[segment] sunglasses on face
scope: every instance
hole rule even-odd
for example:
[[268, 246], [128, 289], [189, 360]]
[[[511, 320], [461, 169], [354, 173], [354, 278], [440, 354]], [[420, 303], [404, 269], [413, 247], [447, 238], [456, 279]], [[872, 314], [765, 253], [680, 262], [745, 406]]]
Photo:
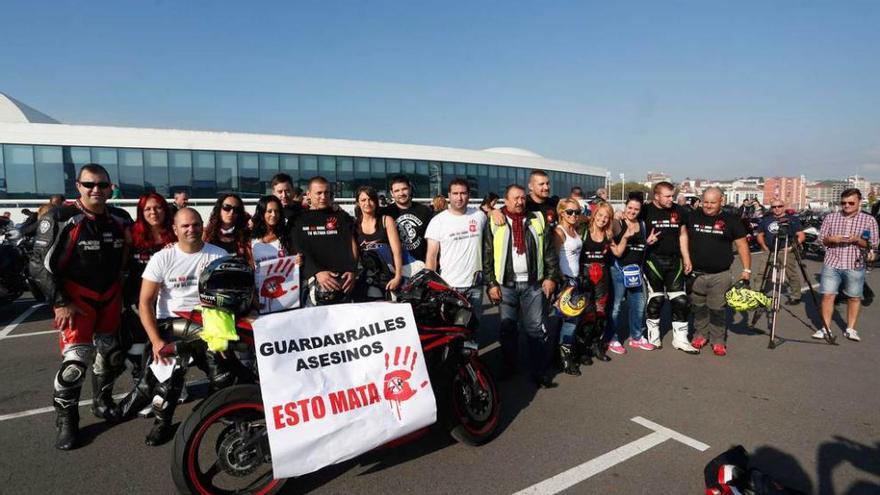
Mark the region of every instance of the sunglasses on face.
[[772, 205], [772, 208], [782, 208], [785, 206], [783, 205]]
[[239, 206], [227, 204], [223, 204], [221, 208], [222, 208], [223, 211], [228, 212], [234, 212], [238, 213], [241, 209]]
[[79, 183], [83, 188], [88, 189], [92, 189], [96, 187], [100, 189], [106, 189], [111, 187], [111, 184], [108, 182], [102, 182], [80, 181]]
[[841, 200], [840, 205], [845, 206], [852, 206], [857, 204], [856, 202], [852, 201], [842, 201]]
[[575, 215], [579, 213], [578, 210], [571, 209], [567, 209], [563, 211], [563, 213], [570, 216]]

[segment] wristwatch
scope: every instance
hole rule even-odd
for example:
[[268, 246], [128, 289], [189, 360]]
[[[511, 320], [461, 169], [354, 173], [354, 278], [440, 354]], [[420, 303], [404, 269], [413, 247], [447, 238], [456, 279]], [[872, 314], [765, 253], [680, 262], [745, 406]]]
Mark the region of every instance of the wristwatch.
[[750, 269], [743, 269], [742, 272], [745, 273], [751, 274], [752, 272], [752, 270]]

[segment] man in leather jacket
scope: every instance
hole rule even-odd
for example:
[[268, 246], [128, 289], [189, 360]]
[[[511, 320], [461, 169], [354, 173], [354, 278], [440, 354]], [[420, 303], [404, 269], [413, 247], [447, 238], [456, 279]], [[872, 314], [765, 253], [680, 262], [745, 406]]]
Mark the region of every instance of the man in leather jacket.
[[30, 265], [30, 272], [39, 288], [53, 308], [55, 325], [60, 331], [62, 362], [54, 382], [54, 406], [56, 410], [56, 449], [68, 450], [76, 447], [79, 420], [78, 403], [87, 368], [92, 366], [94, 395], [92, 411], [97, 417], [110, 421], [116, 421], [112, 396], [113, 381], [124, 369], [124, 354], [118, 343], [117, 335], [121, 313], [121, 278], [130, 236], [128, 230], [132, 218], [123, 210], [107, 205], [111, 190], [110, 175], [101, 165], [89, 164], [81, 168], [76, 184], [80, 195], [78, 199], [55, 208], [39, 220]]

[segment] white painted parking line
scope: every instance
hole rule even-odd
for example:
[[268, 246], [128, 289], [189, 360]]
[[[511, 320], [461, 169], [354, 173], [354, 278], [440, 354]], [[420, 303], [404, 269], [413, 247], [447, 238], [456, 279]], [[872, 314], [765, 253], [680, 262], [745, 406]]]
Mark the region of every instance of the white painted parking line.
[[[54, 411], [54, 406], [45, 407], [1, 415], [0, 416], [0, 422], [25, 417], [47, 413]], [[186, 383], [187, 387], [197, 386], [208, 383], [208, 379], [201, 379]], [[79, 407], [91, 406], [92, 398], [87, 399], [81, 399], [79, 403]], [[128, 394], [126, 392], [113, 395], [113, 399], [119, 399], [124, 397]]]
[[46, 305], [46, 303], [39, 303], [33, 305], [24, 311], [9, 324], [0, 331], [0, 338], [5, 337], [8, 335], [21, 323], [38, 309]]
[[32, 332], [29, 333], [0, 336], [0, 340], [32, 336], [48, 334], [54, 334], [60, 332], [57, 330], [48, 330], [44, 331]]
[[710, 446], [692, 438], [641, 417], [637, 416], [631, 420], [654, 431], [649, 434], [566, 471], [516, 493], [513, 495], [545, 495], [556, 494], [658, 445], [670, 439], [677, 441], [700, 451], [706, 451]]

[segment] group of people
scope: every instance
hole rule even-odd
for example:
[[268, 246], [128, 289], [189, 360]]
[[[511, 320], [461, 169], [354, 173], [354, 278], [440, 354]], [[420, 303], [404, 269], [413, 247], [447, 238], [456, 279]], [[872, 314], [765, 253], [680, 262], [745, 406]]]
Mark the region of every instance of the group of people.
[[[65, 450], [77, 447], [79, 394], [87, 372], [91, 366], [94, 394], [92, 413], [111, 423], [130, 418], [151, 401], [155, 420], [145, 442], [155, 446], [170, 439], [174, 408], [185, 384], [178, 373], [160, 384], [145, 365], [146, 358], [164, 362], [161, 351], [171, 339], [176, 312], [192, 310], [199, 302], [198, 282], [205, 271], [230, 256], [253, 269], [273, 260], [288, 259], [299, 268], [300, 298], [288, 308], [380, 299], [400, 287], [415, 266], [436, 270], [451, 287], [466, 296], [480, 316], [484, 293], [500, 310], [500, 336], [504, 377], [518, 373], [520, 331], [526, 335], [531, 377], [538, 387], [554, 387], [552, 359], [557, 356], [565, 374], [580, 375], [580, 365], [609, 360], [607, 351], [624, 355], [626, 348], [652, 350], [662, 347], [660, 319], [664, 304], [669, 303], [672, 316], [672, 347], [693, 355], [709, 344], [716, 355], [726, 355], [725, 296], [735, 277], [748, 282], [752, 266], [744, 227], [736, 215], [722, 212], [723, 192], [715, 187], [704, 191], [700, 207], [690, 210], [674, 203], [674, 185], [665, 181], [655, 185], [650, 203], [633, 196], [618, 213], [600, 194], [587, 203], [578, 189], [568, 198], [552, 197], [548, 173], [532, 170], [527, 184], [513, 184], [479, 208], [470, 206], [470, 182], [459, 177], [448, 184], [445, 207], [436, 210], [412, 201], [413, 188], [407, 176], [392, 176], [388, 186], [393, 203], [382, 208], [376, 190], [367, 186], [356, 189], [354, 218], [334, 202], [332, 184], [319, 175], [309, 180], [304, 202], [297, 198], [291, 176], [278, 173], [271, 182], [272, 194], [261, 198], [249, 216], [239, 195], [228, 193], [219, 196], [205, 225], [198, 211], [187, 206], [185, 193], [176, 194], [172, 204], [155, 192], [140, 196], [134, 221], [124, 210], [110, 205], [112, 179], [101, 165], [91, 164], [81, 167], [76, 182], [79, 197], [51, 209], [38, 220], [30, 271], [53, 308], [63, 359], [55, 378], [56, 447]], [[822, 227], [830, 251], [840, 246], [842, 255], [828, 258], [829, 272], [822, 271], [823, 293], [844, 281], [845, 294], [857, 298], [847, 266], [834, 260], [850, 260], [850, 250], [877, 245], [876, 221], [866, 242], [843, 234], [863, 224], [846, 218]], [[226, 386], [230, 378], [221, 355], [209, 351], [197, 360], [214, 388]], [[124, 372], [127, 357], [138, 385], [117, 405], [112, 399], [113, 382]], [[384, 265], [385, 277], [364, 276], [367, 259]], [[742, 262], [742, 273], [730, 273], [735, 250]], [[694, 337], [689, 337], [689, 317], [693, 315]], [[260, 297], [254, 296], [253, 309], [261, 310]]]

